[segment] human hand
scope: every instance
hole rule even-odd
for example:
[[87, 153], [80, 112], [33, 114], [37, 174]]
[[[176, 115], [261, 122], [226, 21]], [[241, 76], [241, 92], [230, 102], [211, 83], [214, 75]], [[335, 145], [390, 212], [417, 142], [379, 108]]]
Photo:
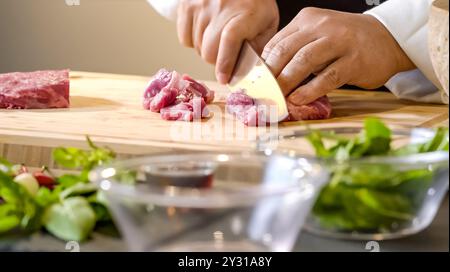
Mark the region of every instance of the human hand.
[[278, 28], [279, 20], [278, 8], [275, 0], [181, 0], [178, 10], [177, 24], [178, 36], [181, 43], [185, 46], [195, 48], [205, 61], [216, 65], [216, 76], [219, 82], [223, 84], [228, 83], [237, 60], [243, 41], [247, 39], [260, 54], [265, 45], [275, 34]]
[[[290, 102], [299, 105], [307, 104], [335, 89], [347, 84], [369, 89], [377, 88], [383, 85], [393, 76], [399, 72], [414, 69], [414, 65], [389, 32], [379, 21], [370, 15], [347, 13], [315, 8], [306, 8], [301, 11], [291, 23], [273, 37], [264, 49], [262, 56], [275, 75], [282, 89]], [[311, 75], [317, 76], [306, 84], [301, 85]]]

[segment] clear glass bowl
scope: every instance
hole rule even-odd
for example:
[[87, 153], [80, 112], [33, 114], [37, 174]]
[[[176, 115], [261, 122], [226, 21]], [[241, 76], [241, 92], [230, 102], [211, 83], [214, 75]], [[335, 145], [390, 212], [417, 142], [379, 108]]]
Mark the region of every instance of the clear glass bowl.
[[[329, 185], [324, 186], [304, 226], [305, 231], [327, 237], [362, 240], [381, 240], [399, 238], [417, 233], [429, 226], [433, 220], [448, 189], [449, 183], [449, 153], [445, 152], [431, 152], [405, 156], [375, 156], [341, 162], [334, 160], [322, 160], [322, 164], [331, 172]], [[267, 154], [275, 151], [301, 157], [309, 156], [314, 158], [314, 150], [306, 137], [310, 132], [309, 128], [264, 135], [257, 144], [257, 148]], [[403, 146], [409, 143], [419, 143], [431, 139], [435, 134], [434, 130], [419, 128], [415, 129], [392, 129], [392, 144], [393, 148]], [[354, 138], [362, 129], [355, 127], [329, 127], [320, 131], [325, 132], [332, 132], [338, 136]]]
[[290, 251], [293, 246], [317, 194], [328, 179], [327, 173], [317, 161], [280, 155], [220, 153], [195, 153], [178, 155], [161, 155], [134, 159], [118, 162], [112, 165], [100, 168], [90, 173], [90, 178], [106, 195], [113, 218], [124, 237], [131, 251]]

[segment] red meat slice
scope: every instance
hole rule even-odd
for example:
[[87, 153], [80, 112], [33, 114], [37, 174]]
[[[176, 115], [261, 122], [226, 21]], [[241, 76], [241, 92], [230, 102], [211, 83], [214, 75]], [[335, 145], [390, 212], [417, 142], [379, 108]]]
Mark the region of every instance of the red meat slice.
[[162, 108], [160, 112], [161, 113], [161, 117], [163, 120], [176, 121], [187, 121], [189, 122], [193, 120], [193, 113], [192, 108], [189, 103], [184, 102], [168, 107]]
[[213, 102], [214, 97], [214, 92], [201, 83], [196, 81], [187, 75], [182, 76], [175, 71], [169, 71], [162, 68], [152, 79], [145, 91], [143, 105], [145, 109], [161, 113], [161, 118], [165, 120], [190, 121], [200, 119], [209, 115], [205, 104]]
[[181, 81], [181, 76], [176, 72], [170, 72], [162, 68], [154, 77], [146, 89], [144, 93], [144, 100], [143, 102], [144, 108], [156, 112], [160, 112], [161, 108], [166, 107], [174, 103], [176, 99], [179, 94], [180, 90], [186, 88], [187, 84]]
[[169, 106], [172, 105], [174, 101], [175, 101], [178, 94], [178, 90], [174, 88], [165, 88], [162, 90], [156, 95], [152, 98], [150, 104], [149, 109], [154, 112], [160, 112], [161, 109]]
[[306, 105], [296, 105], [288, 101], [287, 103], [289, 114], [289, 121], [310, 120], [316, 120], [327, 119], [331, 117], [332, 108], [330, 103], [328, 97], [324, 96]]
[[194, 80], [188, 75], [183, 75], [183, 80], [184, 80], [188, 82], [188, 86], [183, 91], [182, 89], [180, 94], [181, 94], [185, 100], [186, 98], [191, 99], [194, 97], [198, 97], [199, 96], [203, 98], [207, 104], [211, 103], [214, 99], [215, 93], [214, 91], [210, 90], [203, 84]]
[[69, 93], [70, 86], [69, 77], [69, 70], [61, 70], [57, 71], [40, 71], [23, 73], [19, 72], [3, 74], [0, 74], [0, 108], [13, 109], [35, 109], [58, 108], [66, 108], [70, 106]]
[[[238, 90], [227, 97], [226, 106], [227, 111], [232, 114], [235, 115], [238, 120], [249, 126], [265, 125], [265, 121], [261, 119], [262, 116], [266, 116], [264, 107], [258, 106], [256, 105], [256, 101], [242, 90]], [[288, 109], [290, 114], [288, 118], [289, 121], [326, 119], [331, 117], [331, 105], [327, 97], [324, 96], [309, 104], [299, 106], [289, 102], [287, 103]]]
[[188, 121], [199, 120], [203, 117], [207, 117], [209, 114], [206, 104], [203, 98], [199, 97], [194, 97], [191, 101], [187, 102], [181, 102], [177, 104], [167, 107], [161, 109], [160, 113], [163, 120], [178, 121]]
[[248, 126], [257, 126], [259, 117], [258, 109], [253, 98], [247, 95], [244, 90], [239, 90], [233, 93], [232, 93], [227, 97], [226, 106], [227, 111], [235, 116], [241, 122]]

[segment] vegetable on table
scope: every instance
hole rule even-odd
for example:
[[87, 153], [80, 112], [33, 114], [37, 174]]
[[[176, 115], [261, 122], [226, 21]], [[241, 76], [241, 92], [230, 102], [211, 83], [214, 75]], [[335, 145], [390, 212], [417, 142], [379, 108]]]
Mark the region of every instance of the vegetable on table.
[[67, 174], [56, 177], [45, 167], [31, 174], [24, 165], [14, 165], [0, 157], [0, 236], [20, 233], [25, 234], [44, 229], [59, 239], [70, 241], [82, 241], [87, 239], [99, 223], [113, 225], [105, 200], [93, 184], [89, 183], [88, 174], [93, 168], [112, 161], [116, 155], [111, 149], [98, 147], [87, 136], [87, 140], [90, 150], [85, 150], [74, 148], [56, 148], [53, 153], [53, 158], [57, 164], [68, 169], [77, 170], [80, 174]]
[[28, 173], [23, 173], [14, 177], [14, 181], [24, 187], [31, 196], [35, 196], [36, 195], [38, 190], [39, 190], [39, 184], [38, 182], [32, 174]]
[[52, 205], [46, 210], [43, 221], [46, 229], [58, 238], [69, 241], [73, 240], [76, 241], [81, 241], [85, 240], [95, 227], [96, 217], [95, 213], [86, 198], [78, 196], [76, 197], [70, 197]]

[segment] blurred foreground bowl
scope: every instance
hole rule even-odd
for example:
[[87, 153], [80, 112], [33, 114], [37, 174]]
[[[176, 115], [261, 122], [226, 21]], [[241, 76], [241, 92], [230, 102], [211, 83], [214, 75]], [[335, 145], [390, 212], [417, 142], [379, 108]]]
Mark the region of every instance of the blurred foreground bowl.
[[113, 165], [97, 169], [90, 173], [90, 179], [106, 194], [112, 214], [131, 251], [178, 251], [199, 252], [226, 251], [290, 251], [295, 243], [298, 235], [319, 191], [328, 179], [328, 175], [321, 165], [313, 160], [296, 157], [258, 154], [214, 153], [194, 153], [179, 155], [164, 155], [147, 157], [118, 162]]
[[[322, 189], [312, 210], [311, 215], [305, 223], [304, 229], [312, 233], [325, 237], [358, 240], [383, 240], [400, 238], [415, 234], [427, 228], [433, 220], [448, 190], [449, 184], [449, 151], [435, 151], [410, 155], [400, 155], [371, 156], [346, 160], [322, 159], [322, 165], [331, 173], [330, 182]], [[310, 128], [284, 131], [272, 135], [268, 135], [258, 143], [259, 150], [273, 151], [282, 154], [288, 154], [292, 156], [305, 157], [315, 153], [308, 138], [311, 133]], [[418, 144], [430, 141], [435, 136], [435, 130], [422, 128], [412, 129], [392, 129], [391, 147], [398, 148], [410, 144]], [[341, 141], [345, 139], [355, 139], [361, 132], [361, 128], [340, 126], [321, 129], [321, 133], [332, 135]]]

